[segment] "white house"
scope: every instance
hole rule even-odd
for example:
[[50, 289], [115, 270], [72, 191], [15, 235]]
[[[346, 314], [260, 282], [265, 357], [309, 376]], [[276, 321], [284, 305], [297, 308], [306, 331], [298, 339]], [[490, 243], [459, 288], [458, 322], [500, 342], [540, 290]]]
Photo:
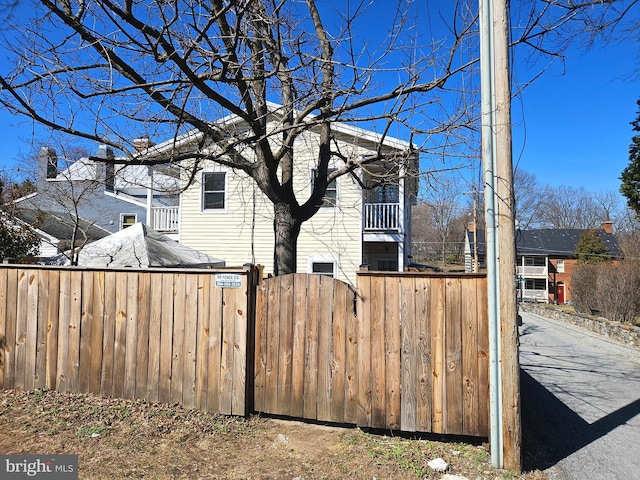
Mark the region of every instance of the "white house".
[[[355, 284], [356, 271], [365, 263], [372, 270], [403, 271], [411, 254], [411, 207], [417, 193], [417, 179], [409, 173], [417, 171], [417, 154], [411, 158], [411, 169], [405, 164], [377, 162], [355, 172], [356, 177], [345, 174], [329, 185], [322, 207], [311, 219], [303, 224], [298, 241], [297, 262], [298, 272], [326, 274]], [[273, 206], [246, 173], [211, 162], [205, 164], [180, 196], [180, 217], [179, 240], [182, 244], [211, 255], [225, 259], [227, 265], [260, 264], [270, 273], [273, 269], [274, 241]], [[331, 124], [337, 147], [344, 155], [354, 158], [373, 155], [380, 142], [386, 152], [408, 152], [409, 143], [343, 124]], [[312, 129], [302, 134], [294, 145], [295, 170], [294, 183], [298, 197], [303, 201], [310, 195], [319, 141], [318, 133]], [[192, 132], [179, 138], [153, 147], [155, 153], [177, 147], [183, 154], [200, 141], [198, 133]], [[364, 189], [359, 186], [378, 182], [383, 177], [385, 183], [373, 189]], [[335, 159], [335, 166], [340, 165], [341, 160]]]

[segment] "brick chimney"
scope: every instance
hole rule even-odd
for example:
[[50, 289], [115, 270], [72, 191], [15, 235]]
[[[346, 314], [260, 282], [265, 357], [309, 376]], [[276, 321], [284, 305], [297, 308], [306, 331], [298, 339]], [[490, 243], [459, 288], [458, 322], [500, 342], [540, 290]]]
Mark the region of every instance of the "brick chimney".
[[475, 232], [476, 227], [475, 222], [469, 222], [468, 225], [468, 231], [471, 233]]
[[139, 154], [143, 153], [151, 147], [155, 145], [155, 143], [151, 142], [150, 139], [145, 137], [146, 138], [138, 138], [134, 139], [134, 152], [135, 154]]
[[611, 221], [604, 221], [606, 222], [602, 222], [601, 227], [602, 230], [609, 234], [613, 234], [613, 222]]

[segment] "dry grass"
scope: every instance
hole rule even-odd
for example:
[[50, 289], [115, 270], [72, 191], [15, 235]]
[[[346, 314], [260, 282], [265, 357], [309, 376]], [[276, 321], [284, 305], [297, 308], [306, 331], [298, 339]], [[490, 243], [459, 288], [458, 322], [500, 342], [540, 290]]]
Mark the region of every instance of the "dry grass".
[[520, 477], [491, 467], [488, 450], [481, 445], [413, 439], [368, 433], [356, 428], [341, 428], [262, 418], [255, 416], [247, 419], [219, 416], [162, 404], [38, 390], [28, 392], [0, 391], [0, 452], [4, 454], [79, 454], [79, 477], [85, 479], [143, 478], [160, 479], [333, 479], [349, 478], [438, 479], [444, 475], [430, 470], [426, 462], [440, 456], [448, 462], [450, 474], [462, 475], [470, 479], [512, 479], [543, 480], [547, 478], [542, 472], [530, 472]]

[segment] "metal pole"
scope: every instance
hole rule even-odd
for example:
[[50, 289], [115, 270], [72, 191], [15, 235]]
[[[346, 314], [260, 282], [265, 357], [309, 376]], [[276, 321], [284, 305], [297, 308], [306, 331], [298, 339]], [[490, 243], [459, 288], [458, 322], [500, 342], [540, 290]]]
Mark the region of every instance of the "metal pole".
[[498, 259], [496, 235], [496, 210], [497, 206], [495, 184], [496, 157], [495, 152], [495, 114], [496, 108], [495, 101], [493, 9], [491, 0], [480, 0], [480, 36], [482, 119], [482, 152], [484, 176], [486, 239], [487, 252], [486, 257], [487, 268], [490, 370], [489, 374], [490, 388], [490, 447], [492, 464], [499, 469], [503, 467], [502, 426], [502, 409], [500, 359], [501, 355], [499, 332], [500, 309]]

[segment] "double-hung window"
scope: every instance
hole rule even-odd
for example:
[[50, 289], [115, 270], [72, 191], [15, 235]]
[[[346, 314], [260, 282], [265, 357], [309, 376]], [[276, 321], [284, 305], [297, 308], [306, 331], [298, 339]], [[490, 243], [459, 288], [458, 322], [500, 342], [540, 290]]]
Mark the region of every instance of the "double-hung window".
[[137, 222], [137, 214], [133, 214], [121, 213], [120, 216], [120, 230], [122, 230], [129, 227], [133, 225]]
[[226, 176], [226, 172], [204, 172], [202, 180], [202, 210], [220, 210], [225, 208], [225, 198]]
[[[337, 206], [338, 195], [337, 194], [337, 184], [335, 179], [327, 184], [327, 187], [324, 196], [323, 195], [322, 207], [333, 207]], [[313, 188], [315, 180], [317, 173], [317, 169], [312, 169], [311, 174], [312, 188]], [[327, 174], [329, 175], [335, 171], [335, 169], [329, 169]]]

